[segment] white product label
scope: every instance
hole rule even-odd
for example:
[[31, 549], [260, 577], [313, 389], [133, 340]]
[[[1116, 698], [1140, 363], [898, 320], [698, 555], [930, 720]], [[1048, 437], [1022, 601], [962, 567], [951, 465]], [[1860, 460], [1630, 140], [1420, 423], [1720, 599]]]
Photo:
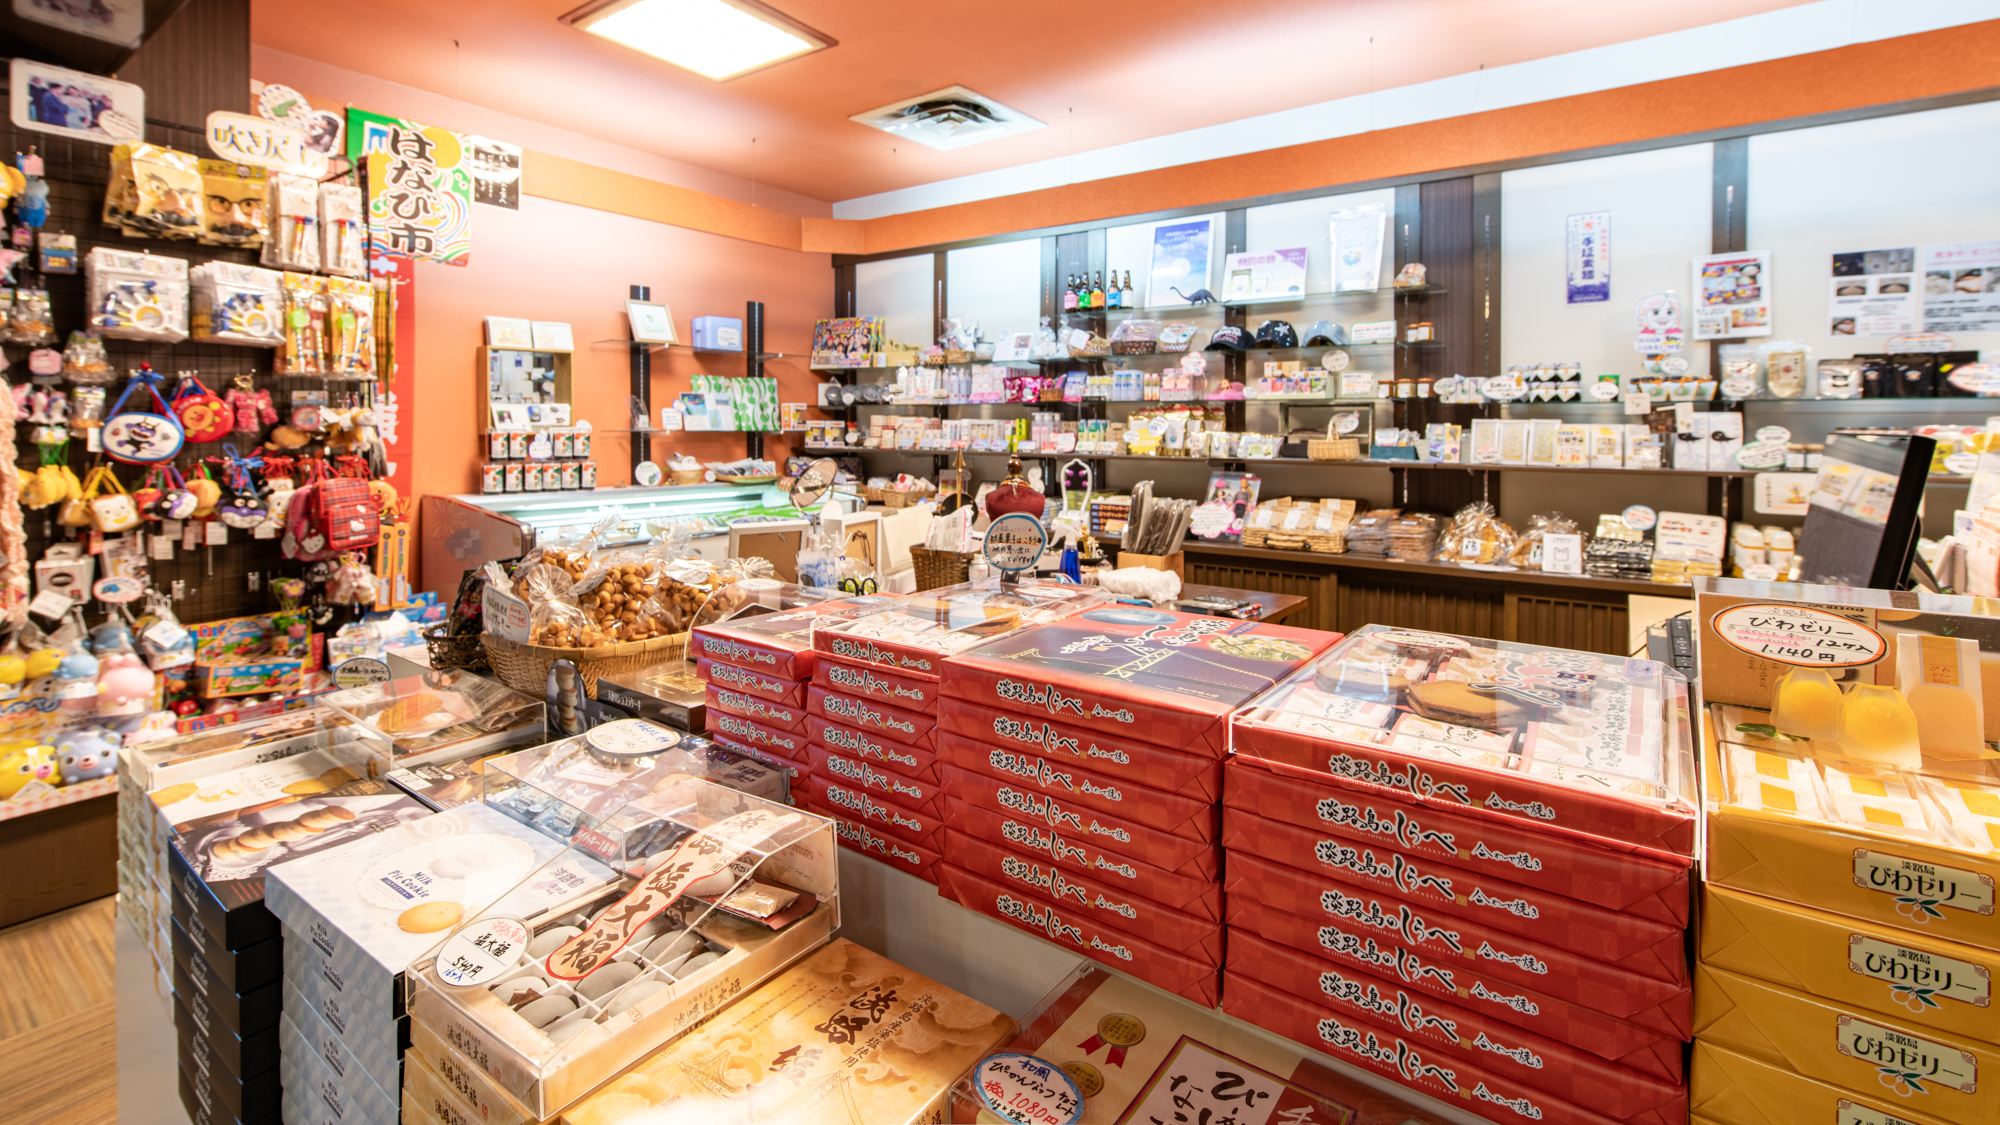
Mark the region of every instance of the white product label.
[[32, 613], [51, 618], [60, 618], [77, 604], [77, 599], [67, 594], [54, 590], [45, 590], [31, 600], [29, 607]]
[[336, 686], [343, 689], [387, 682], [390, 678], [390, 670], [385, 662], [371, 658], [354, 658], [336, 665], [333, 671]]
[[[1023, 1125], [1075, 1125], [1082, 1120], [1085, 1102], [1081, 1090], [1066, 1072], [1054, 1064], [1032, 1055], [1010, 1052], [991, 1055], [981, 1060], [976, 1069], [976, 1089], [985, 1108], [1005, 1120]], [[1095, 1042], [1107, 1042], [1101, 1033]], [[1107, 1017], [1111, 1019], [1131, 1019], [1127, 1017]]]
[[1337, 433], [1348, 434], [1355, 432], [1361, 424], [1360, 415], [1349, 411], [1334, 415], [1333, 424]]
[[1989, 971], [1983, 966], [1862, 935], [1850, 933], [1849, 966], [1852, 972], [1888, 983], [1891, 1000], [1919, 1014], [1940, 1010], [1939, 1000], [1948, 999], [1983, 1008], [1990, 1005], [1991, 980]]
[[1648, 506], [1634, 504], [1622, 511], [1621, 519], [1629, 529], [1642, 532], [1652, 529], [1659, 520], [1656, 511]]
[[477, 986], [493, 980], [523, 961], [532, 934], [525, 922], [517, 918], [497, 916], [479, 920], [452, 935], [439, 950], [435, 962], [437, 977], [445, 984], [458, 987]]
[[1581, 534], [1544, 534], [1542, 548], [1543, 568], [1544, 572], [1578, 575], [1583, 574], [1582, 539]]
[[1853, 875], [1856, 886], [1894, 896], [1897, 912], [1921, 925], [1948, 917], [1943, 911], [1948, 908], [1988, 916], [1994, 914], [1995, 890], [1992, 877], [1956, 868], [1863, 849], [1854, 850]]
[[642, 719], [629, 719], [611, 722], [590, 729], [585, 735], [586, 741], [594, 748], [607, 754], [625, 757], [658, 754], [671, 749], [681, 743], [680, 735], [668, 728]]
[[1790, 441], [1792, 436], [1790, 431], [1786, 427], [1775, 425], [1768, 425], [1759, 428], [1755, 433], [1756, 439], [1761, 442], [1769, 442], [1786, 443]]
[[1844, 1099], [1840, 1099], [1837, 1104], [1836, 1125], [1914, 1125], [1905, 1119], [1874, 1109], [1852, 1103]]
[[1737, 450], [1736, 459], [1741, 468], [1753, 470], [1775, 468], [1784, 464], [1788, 450], [1785, 443], [1757, 441], [1744, 444]]
[[1836, 1045], [1840, 1053], [1875, 1066], [1883, 1083], [1904, 1096], [1933, 1093], [1940, 1087], [1952, 1088], [1969, 1095], [1977, 1092], [1977, 1059], [1967, 1052], [1848, 1015], [1839, 1016], [1836, 1026]]
[[1944, 466], [1949, 472], [1960, 475], [1969, 475], [1977, 469], [1979, 458], [1978, 454], [1968, 453], [1956, 453], [1945, 457]]
[[1799, 605], [1754, 603], [1734, 606], [1712, 617], [1711, 626], [1723, 641], [1750, 654], [1782, 663], [1807, 667], [1849, 667], [1876, 663], [1886, 654], [1886, 640], [1872, 628], [1834, 613]]

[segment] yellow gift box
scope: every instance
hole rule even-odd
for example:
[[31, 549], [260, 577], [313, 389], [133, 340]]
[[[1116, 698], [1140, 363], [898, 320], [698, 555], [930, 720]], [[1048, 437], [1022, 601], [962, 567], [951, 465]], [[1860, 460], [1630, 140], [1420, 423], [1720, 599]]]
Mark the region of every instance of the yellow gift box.
[[1691, 1123], [1707, 1120], [1720, 1125], [1952, 1125], [1947, 1122], [1911, 1109], [1885, 1090], [1882, 1097], [1846, 1091], [1697, 1039], [1690, 1072]]
[[1805, 992], [1838, 1003], [1884, 1013], [1905, 1024], [1992, 1043], [2000, 1042], [2000, 1011], [1992, 1004], [1993, 978], [2000, 973], [2000, 953], [1847, 918], [1711, 885], [1705, 892], [1699, 957], [1707, 965]]
[[1866, 1010], [1834, 1005], [1818, 998], [1703, 964], [1695, 971], [1695, 1036], [1707, 1043], [1788, 1068], [1800, 1075], [1958, 1125], [2000, 1125], [2000, 1052], [1990, 1045], [1913, 1026]]

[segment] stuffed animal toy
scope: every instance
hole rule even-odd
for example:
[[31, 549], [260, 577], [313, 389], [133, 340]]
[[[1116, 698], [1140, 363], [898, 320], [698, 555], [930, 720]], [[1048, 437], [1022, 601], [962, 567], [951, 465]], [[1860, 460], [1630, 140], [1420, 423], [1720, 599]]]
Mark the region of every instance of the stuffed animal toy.
[[56, 744], [58, 772], [64, 786], [111, 775], [116, 771], [119, 738], [100, 728], [86, 728], [64, 734]]
[[371, 496], [377, 504], [381, 521], [384, 525], [396, 523], [397, 507], [400, 497], [395, 487], [387, 481], [378, 479], [370, 480], [368, 486]]
[[299, 449], [310, 443], [313, 436], [289, 424], [281, 424], [273, 428], [266, 443], [266, 448], [275, 451], [281, 451]]
[[59, 784], [55, 751], [48, 745], [31, 740], [22, 740], [6, 744], [5, 748], [0, 748], [0, 801], [11, 798], [30, 782], [40, 780], [52, 786]]
[[134, 651], [132, 632], [123, 622], [113, 618], [91, 630], [89, 644], [91, 651], [100, 658], [116, 653], [130, 653]]
[[104, 658], [98, 682], [99, 698], [117, 707], [135, 700], [150, 698], [154, 688], [155, 676], [130, 649], [122, 652], [116, 652]]
[[213, 515], [222, 497], [222, 490], [219, 484], [204, 474], [188, 481], [188, 490], [195, 496], [197, 503], [191, 515], [195, 518], [205, 518]]
[[26, 659], [25, 673], [28, 680], [36, 680], [53, 674], [62, 663], [66, 655], [63, 650], [55, 648], [45, 648], [31, 653]]
[[321, 413], [327, 428], [324, 440], [329, 454], [344, 453], [363, 455], [376, 438], [373, 413], [364, 406], [343, 410], [326, 410]]

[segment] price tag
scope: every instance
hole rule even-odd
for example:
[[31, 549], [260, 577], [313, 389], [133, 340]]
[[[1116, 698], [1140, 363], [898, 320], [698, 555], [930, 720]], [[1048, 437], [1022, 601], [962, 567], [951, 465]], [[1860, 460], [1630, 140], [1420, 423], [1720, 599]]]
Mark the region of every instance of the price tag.
[[1796, 604], [1741, 604], [1718, 613], [1711, 624], [1723, 642], [1749, 654], [1781, 663], [1809, 667], [1849, 667], [1875, 663], [1884, 657], [1888, 647], [1882, 635], [1870, 627], [1834, 613]]
[[40, 616], [53, 619], [59, 619], [77, 604], [69, 595], [53, 590], [45, 590], [32, 599], [29, 606], [31, 612]]
[[1652, 400], [1643, 388], [1634, 388], [1625, 392], [1623, 396], [1624, 413], [1629, 416], [1639, 416], [1649, 414], [1652, 409]]
[[661, 410], [661, 428], [666, 431], [675, 432], [684, 430], [685, 422], [683, 411], [669, 407]]
[[590, 749], [607, 757], [623, 761], [663, 753], [680, 744], [681, 738], [675, 731], [652, 722], [639, 719], [613, 721], [593, 728], [584, 736]]
[[1542, 554], [1543, 570], [1549, 573], [1583, 575], [1582, 534], [1571, 533], [1567, 534], [1544, 534], [1542, 542]]
[[1349, 412], [1343, 412], [1333, 416], [1333, 422], [1335, 431], [1341, 434], [1351, 434], [1358, 430], [1361, 424], [1359, 413]]
[[1375, 394], [1375, 377], [1370, 371], [1340, 372], [1339, 393], [1340, 397], [1363, 397], [1372, 398]]
[[210, 521], [205, 524], [205, 544], [211, 546], [227, 545], [228, 540], [228, 527], [219, 521]]
[[1281, 530], [1295, 530], [1303, 523], [1305, 512], [1304, 508], [1293, 508], [1288, 510]]
[[1949, 472], [1960, 475], [1969, 475], [1977, 469], [1979, 456], [1973, 453], [1956, 453], [1944, 458], [1944, 466]]
[[1645, 505], [1635, 504], [1624, 510], [1621, 516], [1622, 520], [1629, 529], [1642, 532], [1652, 529], [1658, 521], [1657, 513], [1654, 509]]
[[1621, 395], [1621, 387], [1616, 381], [1600, 380], [1589, 385], [1588, 396], [1595, 401], [1608, 403], [1619, 399]]
[[1754, 435], [1757, 441], [1766, 442], [1789, 443], [1792, 436], [1791, 432], [1785, 427], [1777, 425], [1768, 425], [1759, 428]]
[[[1011, 1052], [991, 1055], [981, 1060], [976, 1069], [975, 1087], [986, 1110], [1002, 1120], [1027, 1125], [1075, 1125], [1083, 1119], [1085, 1097], [1073, 1078], [1057, 1065], [1032, 1055]], [[1112, 1016], [1105, 1019], [1135, 1022], [1130, 1016]], [[1101, 1026], [1099, 1037], [1090, 1041], [1094, 1044], [1103, 1041]], [[1114, 1052], [1126, 1045], [1114, 1044]]]
[[167, 620], [160, 620], [142, 632], [143, 638], [165, 650], [171, 650], [187, 639], [189, 634], [185, 628], [176, 622]]
[[342, 662], [334, 667], [334, 682], [339, 689], [351, 688], [387, 682], [390, 678], [389, 668], [384, 661], [371, 658], [359, 657]]
[[175, 555], [175, 537], [165, 534], [149, 536], [149, 555], [151, 559], [164, 561], [173, 559]]
[[496, 916], [478, 920], [448, 938], [435, 956], [435, 972], [440, 982], [453, 987], [484, 986], [524, 961], [532, 934], [524, 920], [512, 917]]
[[1787, 451], [1785, 442], [1748, 442], [1737, 451], [1736, 459], [1742, 468], [1755, 470], [1776, 468], [1784, 464]]

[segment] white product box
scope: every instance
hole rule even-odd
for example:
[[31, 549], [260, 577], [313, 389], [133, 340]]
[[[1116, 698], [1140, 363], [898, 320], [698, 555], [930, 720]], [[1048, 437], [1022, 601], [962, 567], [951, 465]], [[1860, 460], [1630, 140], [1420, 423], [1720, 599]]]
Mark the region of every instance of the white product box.
[[1712, 416], [1706, 413], [1694, 413], [1685, 417], [1679, 431], [1672, 436], [1672, 468], [1683, 470], [1694, 470], [1705, 471], [1710, 467], [1710, 432], [1709, 421]]
[[[286, 929], [285, 974], [385, 1089], [393, 1083], [399, 1048], [396, 1025], [403, 999], [400, 978], [405, 968], [449, 930], [564, 852], [558, 843], [484, 806], [460, 806], [270, 870], [266, 877], [266, 904]], [[600, 884], [610, 872], [578, 859], [562, 874], [577, 880]]]
[[361, 1077], [345, 1080], [330, 1068], [289, 1014], [280, 1014], [280, 1068], [282, 1120], [289, 1125], [400, 1125], [399, 1099], [391, 1102], [373, 1082]]
[[1744, 441], [1744, 417], [1741, 413], [1717, 411], [1700, 416], [1709, 434], [1707, 470], [1738, 470], [1736, 457]]
[[1626, 429], [1623, 424], [1592, 425], [1589, 429], [1588, 463], [1591, 468], [1602, 469], [1618, 469], [1624, 467], [1624, 450]]
[[[281, 978], [282, 1024], [296, 1032], [305, 1047], [318, 1056], [320, 1062], [346, 1088], [353, 1091], [357, 1100], [381, 1108], [394, 1107], [399, 1099], [389, 1091], [398, 1089], [394, 1084], [385, 1085], [368, 1071], [335, 1029], [325, 1021], [289, 978]], [[281, 1051], [288, 1054], [294, 1048], [287, 1042]]]

